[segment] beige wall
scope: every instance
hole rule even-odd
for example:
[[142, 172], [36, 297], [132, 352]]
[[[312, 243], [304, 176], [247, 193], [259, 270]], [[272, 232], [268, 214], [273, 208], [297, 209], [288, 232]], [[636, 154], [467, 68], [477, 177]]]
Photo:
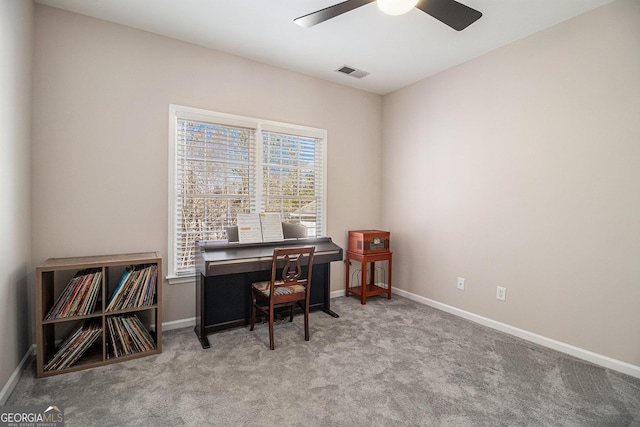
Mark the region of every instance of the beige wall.
[[[217, 111], [328, 129], [328, 234], [340, 245], [345, 246], [347, 230], [351, 228], [378, 226], [380, 219], [381, 176], [371, 165], [380, 165], [382, 97], [130, 28], [38, 5], [36, 9], [33, 156], [33, 259], [38, 263], [49, 257], [58, 257], [158, 250], [167, 259], [168, 113], [170, 103]], [[195, 317], [195, 296], [192, 284], [165, 285], [163, 321], [172, 321]], [[335, 262], [332, 269], [332, 290], [344, 287], [344, 265]]]
[[[394, 251], [394, 284], [409, 292], [553, 339], [638, 366], [640, 358], [640, 1], [617, 1], [384, 97], [384, 136], [383, 223], [392, 231]], [[496, 286], [507, 287], [506, 302], [495, 300]], [[456, 290], [456, 277], [466, 277], [466, 291]]]
[[[31, 207], [30, 170], [32, 66], [34, 15], [33, 5], [30, 1], [12, 0], [0, 0], [0, 192], [2, 200], [0, 204], [0, 330], [2, 334], [2, 344], [0, 348], [0, 390], [7, 384], [16, 367], [32, 343], [29, 331], [29, 318], [30, 306], [28, 296], [32, 291], [31, 261]], [[3, 391], [0, 395], [0, 405], [8, 396]]]

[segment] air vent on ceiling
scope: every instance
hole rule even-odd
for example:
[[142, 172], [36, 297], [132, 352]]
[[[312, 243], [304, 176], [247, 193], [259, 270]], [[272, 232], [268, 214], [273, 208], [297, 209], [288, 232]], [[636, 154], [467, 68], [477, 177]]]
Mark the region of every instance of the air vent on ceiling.
[[344, 66], [336, 70], [335, 71], [360, 79], [368, 75], [369, 75], [369, 73], [365, 71], [356, 69], [350, 66], [346, 65], [344, 65]]

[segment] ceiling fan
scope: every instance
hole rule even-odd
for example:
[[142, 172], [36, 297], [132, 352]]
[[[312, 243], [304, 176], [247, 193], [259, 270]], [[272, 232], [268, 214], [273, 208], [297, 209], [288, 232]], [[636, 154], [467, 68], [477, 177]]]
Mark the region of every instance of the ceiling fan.
[[[464, 29], [482, 16], [482, 13], [454, 0], [377, 0], [379, 9], [385, 13], [392, 15], [400, 15], [409, 11], [415, 7], [428, 14], [454, 29], [460, 31]], [[328, 20], [355, 9], [375, 1], [375, 0], [348, 0], [295, 19], [294, 22], [299, 25], [307, 28]]]

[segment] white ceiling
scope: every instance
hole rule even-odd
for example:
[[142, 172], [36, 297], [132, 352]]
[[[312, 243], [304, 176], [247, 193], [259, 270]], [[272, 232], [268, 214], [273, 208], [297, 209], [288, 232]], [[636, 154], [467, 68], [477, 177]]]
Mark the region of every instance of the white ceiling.
[[[310, 28], [303, 28], [292, 22], [295, 18], [335, 4], [342, 0], [36, 0], [36, 2], [178, 39], [379, 94], [388, 93], [475, 57], [612, 1], [608, 0], [459, 0], [484, 14], [479, 20], [461, 32], [457, 32], [417, 9], [401, 16], [386, 16], [372, 3]], [[359, 79], [335, 72], [345, 64], [371, 74]]]

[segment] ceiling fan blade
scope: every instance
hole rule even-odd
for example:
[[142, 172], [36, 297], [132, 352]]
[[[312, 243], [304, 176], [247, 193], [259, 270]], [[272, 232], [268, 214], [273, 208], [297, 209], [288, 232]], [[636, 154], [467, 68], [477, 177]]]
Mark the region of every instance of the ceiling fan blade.
[[294, 22], [299, 25], [306, 28], [310, 27], [360, 7], [373, 2], [374, 0], [348, 0], [343, 2], [314, 12], [295, 19]]
[[416, 7], [454, 29], [460, 31], [464, 29], [482, 16], [482, 13], [454, 0], [421, 0]]

